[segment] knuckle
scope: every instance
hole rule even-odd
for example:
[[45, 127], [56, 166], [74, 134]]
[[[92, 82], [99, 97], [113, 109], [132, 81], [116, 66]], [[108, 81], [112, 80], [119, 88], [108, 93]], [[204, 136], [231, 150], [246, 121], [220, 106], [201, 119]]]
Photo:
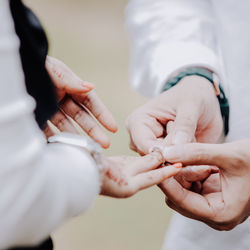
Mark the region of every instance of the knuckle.
[[68, 119], [67, 121], [67, 119], [62, 113], [58, 112], [52, 119], [53, 120], [51, 120], [54, 125], [60, 129], [61, 128], [63, 128], [67, 126]]
[[165, 160], [164, 156], [163, 156], [162, 152], [158, 151], [155, 151], [153, 154], [152, 161], [162, 162], [162, 164]]
[[[191, 149], [192, 152], [191, 157], [191, 161], [194, 161], [199, 162], [203, 160], [204, 159], [208, 159], [209, 155], [210, 156], [206, 150], [200, 145], [202, 144], [194, 144], [192, 148]], [[186, 155], [187, 159], [189, 157], [189, 153], [191, 152], [187, 152], [188, 155]]]
[[67, 126], [68, 121], [67, 120], [66, 118], [60, 118], [62, 119], [58, 120], [56, 126], [61, 130], [66, 128]]
[[89, 136], [94, 136], [95, 134], [95, 126], [91, 126], [93, 127], [88, 128], [86, 131]]
[[102, 118], [104, 117], [103, 113], [99, 112], [98, 111], [95, 115], [96, 119], [99, 120], [104, 120]]
[[85, 112], [81, 109], [80, 109], [76, 111], [73, 117], [74, 120], [77, 121], [78, 121], [84, 117]]
[[91, 109], [92, 108], [92, 104], [91, 99], [89, 95], [86, 95], [83, 101], [82, 102], [84, 106], [88, 107], [88, 109]]

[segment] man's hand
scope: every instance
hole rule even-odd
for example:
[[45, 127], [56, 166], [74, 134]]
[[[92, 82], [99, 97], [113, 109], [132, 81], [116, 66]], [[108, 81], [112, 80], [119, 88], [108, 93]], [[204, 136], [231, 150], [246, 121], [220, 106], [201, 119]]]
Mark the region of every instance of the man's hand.
[[190, 191], [179, 182], [172, 178], [163, 182], [160, 186], [162, 190], [167, 196], [167, 204], [176, 211], [187, 217], [205, 222], [209, 226], [218, 230], [230, 230], [247, 219], [250, 214], [250, 139], [232, 143], [222, 144], [189, 144], [173, 146], [166, 149], [164, 154], [167, 161], [172, 162], [181, 162], [185, 165], [201, 165], [205, 164], [217, 166], [220, 170], [219, 179], [218, 174], [210, 175], [203, 184], [203, 190], [199, 192]]
[[[62, 62], [54, 58], [48, 56], [46, 62], [46, 67], [51, 78], [57, 90], [58, 100], [60, 110], [50, 121], [61, 131], [65, 131], [74, 133], [78, 133], [68, 117], [71, 117], [84, 131], [104, 148], [109, 147], [110, 143], [107, 136], [93, 117], [94, 117], [108, 130], [112, 132], [117, 132], [117, 126], [115, 120], [110, 112], [92, 89], [95, 88], [93, 84], [83, 81], [77, 76]], [[44, 132], [48, 137], [54, 134], [48, 125]]]
[[182, 164], [178, 163], [170, 166], [158, 168], [163, 164], [164, 160], [161, 153], [155, 152], [143, 157], [132, 157], [126, 156], [108, 157], [103, 159], [104, 174], [101, 194], [113, 197], [120, 198], [124, 198], [132, 196], [140, 190], [156, 185], [169, 178], [177, 174], [181, 170]]
[[127, 121], [127, 126], [131, 139], [130, 148], [143, 155], [149, 153], [150, 148], [157, 144], [169, 144], [167, 143], [176, 144], [189, 143], [193, 141], [213, 143], [217, 141], [222, 132], [223, 124], [219, 104], [212, 85], [209, 81], [202, 77], [196, 76], [190, 76], [184, 78], [175, 86], [152, 100], [136, 110], [130, 115]]

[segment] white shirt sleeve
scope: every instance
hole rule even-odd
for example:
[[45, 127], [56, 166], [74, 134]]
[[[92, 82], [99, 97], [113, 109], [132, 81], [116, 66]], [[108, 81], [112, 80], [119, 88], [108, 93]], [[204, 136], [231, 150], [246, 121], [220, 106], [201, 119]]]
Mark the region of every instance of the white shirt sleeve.
[[199, 66], [208, 68], [220, 75], [220, 62], [218, 58], [216, 36], [214, 33], [214, 22], [211, 0], [130, 0], [126, 10], [127, 18], [127, 27], [129, 32], [131, 43], [131, 86], [146, 96], [153, 96], [160, 93], [166, 81], [176, 72], [188, 66]]
[[0, 249], [5, 249], [16, 246], [37, 244], [44, 239], [58, 226], [67, 219], [84, 211], [90, 206], [99, 192], [100, 187], [99, 174], [94, 162], [88, 153], [72, 146], [57, 144], [48, 145], [34, 118], [33, 111], [36, 103], [26, 92], [22, 67], [19, 56], [19, 41], [15, 33], [8, 0], [0, 0], [0, 106], [0, 228]]

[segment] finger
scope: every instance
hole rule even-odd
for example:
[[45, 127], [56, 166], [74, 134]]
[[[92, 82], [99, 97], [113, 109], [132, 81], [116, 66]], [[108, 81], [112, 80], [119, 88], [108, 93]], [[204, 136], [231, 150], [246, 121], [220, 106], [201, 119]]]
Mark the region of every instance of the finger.
[[210, 176], [211, 174], [219, 171], [219, 169], [215, 167], [207, 165], [201, 165], [199, 166], [188, 166], [182, 169], [180, 173], [175, 177], [178, 182], [180, 183], [184, 180], [188, 182], [191, 182], [202, 181]]
[[82, 80], [74, 73], [70, 70], [71, 69], [59, 60], [55, 58], [48, 56], [47, 55], [46, 62], [46, 67], [51, 78], [56, 87], [60, 90], [62, 90], [69, 94], [85, 94], [92, 90], [94, 87], [94, 85], [90, 83], [86, 82]]
[[163, 142], [164, 146], [168, 146], [173, 144], [173, 135], [174, 121], [168, 121], [167, 126], [166, 124], [166, 128], [167, 136], [165, 137]]
[[185, 105], [180, 105], [177, 110], [176, 117], [176, 118], [169, 134], [171, 136], [173, 145], [174, 144], [183, 144], [192, 142], [193, 137], [194, 138], [196, 130], [199, 117], [199, 113], [200, 111], [198, 106], [197, 105], [185, 103]]
[[115, 133], [118, 129], [116, 122], [112, 114], [100, 99], [94, 91], [92, 91], [86, 95], [73, 95], [73, 99], [77, 102], [83, 104], [104, 127], [108, 130]]
[[152, 170], [158, 167], [162, 164], [164, 163], [164, 159], [161, 153], [159, 152], [154, 152], [145, 156], [136, 158], [133, 162], [130, 167], [132, 174], [137, 174], [142, 172], [146, 172], [150, 170]]
[[70, 121], [63, 112], [59, 111], [54, 115], [50, 121], [51, 121], [53, 125], [57, 127], [60, 131], [64, 132], [77, 133], [77, 131], [76, 129]]
[[165, 167], [150, 171], [149, 172], [140, 174], [134, 177], [134, 182], [135, 184], [138, 188], [140, 190], [148, 188], [154, 185], [157, 185], [167, 179], [175, 175], [181, 170], [182, 166], [182, 165], [177, 163], [173, 165]]
[[220, 175], [218, 172], [217, 174], [213, 174], [209, 176], [203, 184], [203, 188], [202, 193], [203, 195], [206, 194], [218, 192], [221, 192], [221, 182]]
[[43, 131], [47, 139], [52, 136], [53, 136], [59, 132], [61, 131], [56, 130], [53, 124], [49, 121], [47, 121], [47, 123]]
[[142, 117], [135, 119], [132, 117], [127, 120], [127, 129], [130, 135], [132, 143], [136, 147], [136, 151], [140, 153], [141, 154], [147, 154], [149, 153], [151, 148], [157, 144], [160, 144], [160, 142], [163, 139], [159, 137], [162, 136], [164, 132], [162, 125], [155, 119], [154, 118]]
[[223, 168], [223, 163], [225, 158], [231, 158], [230, 153], [230, 149], [229, 151], [226, 144], [209, 144], [193, 143], [191, 144], [179, 145], [167, 147], [164, 148], [163, 153], [164, 156], [166, 161], [173, 162], [181, 162], [185, 165], [211, 165], [220, 166], [220, 168]]
[[171, 133], [172, 130], [174, 126], [174, 121], [168, 121], [166, 128], [167, 134]]
[[60, 106], [64, 112], [74, 120], [91, 138], [97, 142], [104, 148], [108, 148], [110, 145], [109, 139], [106, 134], [105, 134], [97, 123], [94, 119], [84, 108], [80, 106], [71, 99], [70, 98], [66, 98], [60, 105]]
[[166, 180], [159, 185], [159, 186], [166, 196], [177, 206], [188, 214], [191, 215], [205, 219], [210, 219], [213, 215], [213, 211], [210, 206], [208, 202], [204, 197], [199, 194], [195, 193], [184, 188], [173, 178]]

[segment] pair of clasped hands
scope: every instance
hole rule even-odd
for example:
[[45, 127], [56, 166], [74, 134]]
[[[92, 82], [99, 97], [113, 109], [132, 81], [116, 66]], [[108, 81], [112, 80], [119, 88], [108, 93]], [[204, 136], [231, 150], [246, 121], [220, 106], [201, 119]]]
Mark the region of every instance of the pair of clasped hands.
[[[122, 156], [108, 157], [103, 157], [104, 173], [102, 179], [102, 194], [119, 198], [129, 197], [141, 190], [157, 184], [166, 196], [166, 204], [184, 216], [201, 221], [213, 228], [219, 230], [230, 230], [248, 218], [250, 211], [250, 140], [237, 141], [233, 143], [215, 144], [222, 133], [223, 125], [218, 102], [212, 84], [202, 77], [194, 76], [189, 76], [180, 81], [176, 86], [165, 92], [136, 110], [130, 115], [127, 121], [127, 128], [131, 139], [130, 148], [141, 155], [141, 157]], [[109, 148], [109, 139], [98, 124], [96, 120], [105, 128], [112, 132], [117, 132], [117, 126], [112, 115], [95, 93], [93, 84], [81, 80], [64, 64], [55, 58], [47, 57], [46, 67], [57, 90], [59, 111], [50, 121], [61, 131], [77, 133], [75, 128], [67, 117], [71, 117], [87, 134], [104, 148]], [[44, 131], [47, 137], [54, 135], [49, 126]]]

